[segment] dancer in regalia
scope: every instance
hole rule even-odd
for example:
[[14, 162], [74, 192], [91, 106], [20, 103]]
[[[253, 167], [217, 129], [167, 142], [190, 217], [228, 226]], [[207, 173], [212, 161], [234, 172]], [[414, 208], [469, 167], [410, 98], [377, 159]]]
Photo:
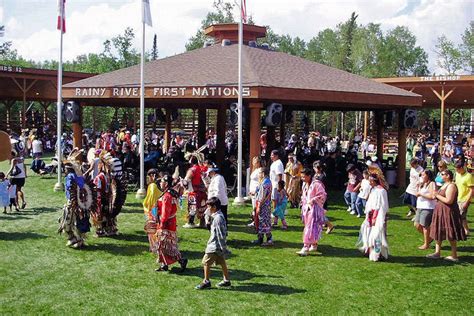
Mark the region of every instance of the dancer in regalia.
[[286, 191], [288, 195], [288, 200], [293, 208], [299, 206], [301, 195], [301, 172], [303, 168], [302, 164], [296, 160], [295, 154], [288, 154], [288, 162], [286, 166], [285, 173], [285, 177]]
[[199, 227], [205, 227], [205, 220], [204, 213], [206, 209], [206, 203], [207, 197], [206, 188], [202, 176], [202, 168], [199, 163], [201, 159], [202, 154], [196, 152], [188, 155], [191, 166], [188, 170], [184, 181], [185, 187], [188, 187], [188, 213], [187, 218], [188, 222], [182, 227], [187, 228], [193, 228], [197, 226], [194, 223], [196, 216], [199, 221]]
[[301, 256], [306, 256], [312, 252], [316, 252], [318, 244], [326, 218], [325, 217], [325, 211], [323, 207], [327, 197], [324, 185], [317, 177], [313, 177], [313, 173], [311, 169], [307, 168], [303, 170], [303, 187], [301, 201], [301, 216], [304, 224], [303, 239], [303, 247], [297, 254]]
[[[269, 246], [273, 245], [272, 235], [271, 228], [272, 230], [271, 215], [271, 202], [272, 184], [269, 177], [269, 168], [261, 168], [260, 177], [260, 183], [257, 191], [256, 208], [254, 218], [254, 223], [258, 238], [252, 243], [266, 246], [265, 245]], [[264, 244], [264, 236], [266, 236], [267, 240]]]
[[68, 239], [67, 246], [75, 248], [81, 248], [85, 246], [85, 234], [90, 231], [89, 215], [91, 210], [95, 209], [96, 197], [96, 193], [91, 182], [83, 177], [79, 157], [83, 153], [75, 148], [71, 153], [66, 161], [63, 163], [66, 171], [65, 190], [67, 201], [63, 209], [63, 214], [59, 221], [60, 225], [58, 231], [59, 233], [66, 232]]
[[387, 191], [388, 187], [380, 171], [379, 173], [370, 173], [369, 178], [371, 189], [366, 205], [365, 211], [366, 217], [360, 228], [359, 240], [358, 240], [357, 244], [362, 252], [369, 256], [369, 260], [374, 261], [378, 261], [382, 259], [388, 259], [389, 251], [386, 231], [387, 219], [387, 214], [389, 210], [389, 205]]
[[162, 194], [158, 187], [156, 183], [158, 172], [156, 169], [151, 169], [147, 172], [148, 178], [148, 182], [147, 193], [143, 203], [145, 220], [145, 224], [144, 229], [148, 236], [149, 243], [149, 247], [150, 251], [153, 251], [155, 240], [156, 229], [158, 214], [157, 203], [159, 198]]
[[157, 261], [161, 266], [155, 271], [168, 271], [168, 266], [178, 261], [183, 272], [187, 265], [188, 260], [182, 256], [178, 248], [177, 227], [177, 222], [176, 217], [178, 201], [178, 193], [173, 188], [173, 178], [169, 175], [165, 175], [160, 182], [161, 188], [164, 193], [158, 200], [157, 206], [158, 208], [158, 212], [156, 238], [155, 248], [154, 250], [158, 256]]

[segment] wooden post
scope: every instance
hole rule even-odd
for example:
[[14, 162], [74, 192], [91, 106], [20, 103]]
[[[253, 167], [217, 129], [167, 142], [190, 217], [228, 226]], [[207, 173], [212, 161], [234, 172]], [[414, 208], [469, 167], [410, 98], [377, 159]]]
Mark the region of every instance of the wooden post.
[[216, 132], [217, 136], [216, 149], [216, 162], [219, 167], [222, 167], [223, 161], [224, 163], [225, 153], [225, 144], [226, 122], [226, 107], [225, 105], [221, 105], [218, 109], [217, 116], [217, 123]]
[[207, 128], [206, 115], [206, 109], [204, 108], [199, 108], [198, 111], [198, 143], [200, 147], [206, 143], [206, 132]]
[[83, 108], [85, 105], [85, 103], [81, 102], [79, 108], [79, 116], [80, 118], [78, 122], [74, 123], [72, 123], [73, 137], [73, 144], [74, 148], [82, 149], [82, 124], [83, 118], [82, 116]]
[[368, 111], [365, 111], [364, 114], [364, 140], [367, 140], [368, 135], [368, 131], [369, 119]]
[[398, 157], [397, 162], [398, 160], [397, 171], [397, 184], [398, 188], [404, 188], [406, 185], [406, 141], [407, 133], [403, 123], [404, 118], [402, 110], [399, 110], [398, 113]]
[[377, 129], [377, 156], [380, 162], [382, 162], [383, 158], [383, 134], [384, 130], [383, 121], [383, 113], [381, 110], [377, 110], [376, 112], [375, 110], [375, 117]]
[[435, 89], [431, 88], [430, 88], [435, 95], [436, 95], [441, 102], [440, 125], [440, 144], [439, 149], [441, 153], [443, 151], [444, 135], [444, 119], [445, 105], [445, 101], [451, 94], [455, 89], [455, 88], [451, 89], [445, 96], [444, 86], [442, 86], [441, 91], [441, 96]]
[[171, 142], [171, 109], [167, 108], [166, 108], [165, 112], [166, 114], [166, 118], [164, 136], [164, 152], [167, 153], [169, 149]]
[[261, 129], [261, 112], [263, 107], [263, 103], [250, 103], [249, 106], [250, 116], [249, 114], [250, 119], [249, 138], [250, 139], [249, 154], [250, 162], [253, 157], [257, 156], [260, 157], [261, 151], [260, 143]]

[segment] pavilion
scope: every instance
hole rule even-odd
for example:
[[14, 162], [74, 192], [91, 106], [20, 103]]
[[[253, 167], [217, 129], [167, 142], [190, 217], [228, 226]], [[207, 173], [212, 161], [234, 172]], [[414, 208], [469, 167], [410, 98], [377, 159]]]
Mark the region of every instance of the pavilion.
[[[284, 111], [299, 110], [374, 111], [377, 125], [377, 154], [382, 159], [383, 129], [383, 110], [395, 110], [402, 114], [403, 109], [421, 107], [422, 97], [414, 93], [284, 53], [272, 51], [268, 47], [256, 45], [256, 39], [265, 37], [266, 29], [260, 26], [244, 25], [243, 70], [243, 105], [248, 111], [247, 128], [248, 158], [260, 154], [261, 112], [269, 103], [276, 102], [282, 104]], [[214, 38], [214, 44], [196, 50], [149, 62], [145, 66], [145, 103], [147, 108], [164, 108], [166, 113], [165, 150], [170, 143], [170, 113], [172, 109], [181, 108], [198, 109], [198, 138], [201, 145], [205, 138], [206, 110], [217, 109], [217, 163], [221, 163], [224, 157], [226, 124], [226, 112], [232, 102], [236, 102], [238, 92], [237, 88], [238, 24], [220, 24], [208, 27], [204, 32], [209, 36]], [[82, 106], [119, 106], [138, 107], [140, 92], [140, 66], [135, 66], [65, 84], [63, 90], [64, 100], [75, 100]], [[405, 173], [406, 129], [399, 123], [398, 136], [399, 148], [398, 185], [405, 185]], [[272, 150], [275, 137], [275, 127], [267, 127], [268, 148]], [[81, 123], [74, 123], [75, 144], [80, 147]], [[280, 126], [280, 133], [284, 135], [285, 124], [284, 119]]]
[[[47, 111], [50, 105], [57, 102], [57, 70], [38, 69], [15, 66], [0, 65], [0, 103], [3, 103], [6, 108], [6, 118], [0, 120], [5, 122], [6, 130], [12, 128], [12, 121], [11, 108], [16, 101], [22, 100], [22, 109], [20, 112], [20, 125], [23, 129], [26, 123], [27, 101], [36, 101], [40, 103], [43, 109], [43, 118], [46, 123]], [[69, 83], [96, 75], [92, 74], [67, 71], [63, 73], [63, 83]]]

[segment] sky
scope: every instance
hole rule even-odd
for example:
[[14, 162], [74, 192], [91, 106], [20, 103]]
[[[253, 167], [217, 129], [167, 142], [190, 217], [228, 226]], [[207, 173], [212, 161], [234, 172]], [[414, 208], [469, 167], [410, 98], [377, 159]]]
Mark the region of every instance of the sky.
[[[474, 18], [474, 0], [284, 0], [247, 0], [247, 11], [257, 25], [269, 25], [277, 33], [300, 37], [308, 41], [324, 28], [333, 28], [339, 23], [348, 19], [354, 10], [358, 15], [358, 23], [364, 25], [371, 22], [380, 23], [383, 30], [388, 30], [400, 25], [407, 26], [417, 38], [417, 42], [429, 55], [429, 67], [431, 71], [439, 74], [443, 71], [436, 66], [436, 54], [434, 50], [437, 38], [443, 34], [456, 43], [461, 43], [461, 35]], [[141, 34], [141, 0], [66, 0], [67, 32], [64, 37], [64, 58], [69, 61], [81, 54], [102, 52], [104, 41], [122, 33], [128, 25], [136, 31], [135, 47], [139, 50]], [[0, 0], [0, 25], [5, 24], [6, 34], [0, 41], [12, 41], [14, 47], [24, 58], [39, 61], [49, 59], [58, 59], [59, 33], [56, 29], [57, 13], [57, 0]], [[146, 49], [151, 50], [153, 34], [157, 34], [159, 58], [170, 56], [184, 52], [186, 41], [196, 33], [207, 13], [212, 10], [213, 0], [150, 0], [153, 26], [146, 28]], [[239, 9], [235, 9], [236, 17]]]

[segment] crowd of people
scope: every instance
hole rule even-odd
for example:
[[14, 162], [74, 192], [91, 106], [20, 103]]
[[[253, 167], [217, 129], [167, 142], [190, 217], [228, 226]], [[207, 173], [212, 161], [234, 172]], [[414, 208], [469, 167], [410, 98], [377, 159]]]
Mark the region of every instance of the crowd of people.
[[[256, 232], [255, 245], [272, 246], [275, 242], [273, 232], [277, 229], [288, 230], [287, 207], [300, 208], [304, 227], [302, 233], [302, 248], [295, 254], [305, 257], [316, 252], [324, 231], [329, 235], [336, 227], [327, 217], [329, 189], [344, 190], [343, 197], [349, 213], [362, 219], [357, 246], [371, 261], [388, 260], [387, 224], [389, 209], [388, 193], [389, 187], [384, 175], [387, 163], [369, 155], [376, 149], [371, 142], [358, 136], [345, 145], [336, 137], [326, 137], [315, 132], [299, 138], [294, 134], [276, 145], [276, 149], [267, 152], [266, 135], [261, 138], [262, 155], [251, 158], [248, 193], [252, 203], [251, 222], [247, 225]], [[186, 269], [188, 260], [179, 252], [177, 230], [177, 213], [187, 197], [186, 222], [182, 228], [207, 228], [211, 233], [203, 256], [204, 280], [195, 288], [202, 289], [210, 287], [210, 267], [214, 264], [221, 265], [224, 277], [218, 286], [231, 286], [226, 260], [230, 252], [226, 244], [228, 222], [229, 184], [235, 175], [235, 138], [231, 132], [226, 135], [226, 161], [217, 166], [215, 159], [216, 136], [212, 131], [208, 132], [205, 144], [198, 144], [196, 134], [186, 139], [180, 134], [173, 135], [169, 148], [165, 151], [163, 135], [151, 130], [145, 133], [145, 165], [147, 177], [147, 194], [143, 203], [145, 218], [144, 229], [149, 241], [149, 250], [157, 255], [158, 271], [168, 271], [170, 264], [179, 263], [181, 272]], [[125, 201], [128, 181], [137, 181], [139, 158], [139, 132], [121, 129], [94, 135], [85, 131], [82, 138], [83, 150], [71, 149], [72, 141], [66, 132], [60, 140], [61, 150], [69, 155], [63, 165], [66, 176], [66, 200], [58, 231], [67, 233], [67, 246], [81, 249], [85, 244], [85, 235], [90, 229], [92, 221], [97, 237], [113, 236], [118, 233], [117, 217]], [[469, 233], [466, 214], [474, 194], [473, 176], [467, 166], [472, 162], [474, 141], [466, 138], [462, 152], [445, 150], [440, 154], [436, 144], [428, 148], [426, 139], [422, 136], [412, 145], [414, 138], [410, 136], [407, 142], [410, 161], [410, 178], [403, 200], [409, 207], [408, 217], [414, 216], [415, 227], [423, 236], [422, 250], [428, 249], [435, 240], [435, 251], [428, 258], [440, 258], [442, 241], [449, 240], [452, 254], [445, 260], [457, 261], [456, 242], [464, 240]], [[46, 165], [42, 160], [45, 143], [38, 133], [31, 133], [28, 137], [12, 135], [12, 144], [16, 144], [8, 173], [0, 173], [0, 203], [5, 207], [25, 208], [27, 204], [22, 190], [27, 174], [23, 157], [30, 155], [34, 158], [31, 169], [41, 175], [54, 172], [54, 165]], [[455, 175], [447, 168], [450, 163], [454, 163]], [[433, 170], [428, 169], [427, 159], [431, 159]]]

